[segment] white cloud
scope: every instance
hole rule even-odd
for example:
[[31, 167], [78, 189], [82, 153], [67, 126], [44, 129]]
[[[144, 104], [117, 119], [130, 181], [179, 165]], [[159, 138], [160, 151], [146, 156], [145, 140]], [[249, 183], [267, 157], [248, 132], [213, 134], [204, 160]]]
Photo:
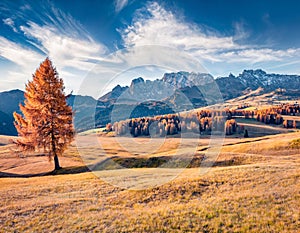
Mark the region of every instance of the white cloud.
[[245, 29], [243, 23], [234, 23], [235, 34], [231, 36], [226, 36], [218, 34], [217, 32], [209, 31], [194, 24], [186, 22], [183, 18], [176, 14], [163, 8], [162, 6], [155, 2], [152, 2], [147, 4], [143, 10], [137, 11], [132, 23], [124, 29], [120, 31], [123, 41], [125, 47], [130, 47], [146, 45], [161, 45], [179, 49], [188, 53], [196, 57], [202, 61], [215, 62], [223, 62], [227, 63], [236, 62], [252, 63], [274, 61], [280, 61], [286, 58], [290, 58], [293, 56], [299, 56], [299, 49], [275, 50], [271, 48], [264, 48], [254, 45], [242, 44], [242, 41], [246, 39], [249, 35]]
[[70, 15], [63, 12], [50, 4], [48, 10], [40, 19], [43, 23], [42, 25], [28, 20], [25, 25], [20, 26], [20, 30], [24, 33], [32, 45], [36, 47], [49, 57], [54, 60], [55, 64], [57, 64], [59, 68], [71, 67], [80, 70], [88, 72], [94, 65], [95, 61], [101, 60], [101, 58], [107, 51], [106, 47], [102, 44], [95, 41], [92, 38], [82, 25]]
[[[177, 16], [161, 7], [159, 4], [154, 2], [147, 5], [146, 11], [139, 12], [133, 21], [133, 24], [122, 31], [120, 31], [126, 47], [146, 45], [161, 45], [181, 48], [184, 50], [205, 50], [209, 49], [213, 50], [218, 49], [230, 49], [236, 46], [232, 37], [219, 37], [215, 35], [207, 35], [201, 31], [199, 27], [195, 25], [186, 23], [179, 20]], [[151, 16], [146, 17], [147, 12]]]
[[128, 0], [115, 0], [115, 12], [118, 13], [124, 8], [125, 8], [128, 3]]
[[52, 26], [40, 26], [37, 24], [32, 22], [28, 22], [28, 26], [21, 26], [20, 28], [25, 34], [29, 39], [33, 39], [38, 41], [40, 45], [39, 48], [52, 59], [61, 67], [70, 67], [82, 70], [88, 71], [94, 66], [94, 62], [89, 61], [91, 60], [98, 60], [102, 58], [99, 56], [104, 54], [106, 50], [105, 47], [96, 42], [90, 38], [82, 38], [74, 37], [71, 35], [66, 35], [59, 33], [58, 29]]
[[28, 4], [25, 4], [19, 8], [23, 11], [30, 10], [32, 9], [30, 5]]
[[43, 57], [42, 55], [30, 49], [22, 47], [22, 46], [5, 38], [1, 36], [0, 37], [0, 56], [15, 63], [23, 68], [27, 68], [27, 67], [31, 68], [34, 64], [36, 67], [38, 63], [42, 61]]
[[2, 77], [5, 77], [4, 80], [1, 80], [1, 90], [6, 90], [20, 88], [18, 89], [23, 89], [26, 81], [30, 79], [35, 70], [39, 64], [45, 57], [42, 55], [30, 49], [24, 47], [1, 36], [0, 37], [0, 56], [10, 61], [16, 65], [13, 66], [7, 63], [6, 70], [2, 71]]
[[12, 28], [14, 32], [18, 32], [18, 31], [15, 26], [14, 21], [10, 18], [5, 18], [7, 19], [3, 19], [3, 23], [8, 26]]
[[[138, 10], [133, 19], [132, 24], [119, 31], [122, 37], [123, 43], [128, 50], [120, 51], [111, 56], [104, 58], [108, 51], [104, 45], [94, 40], [79, 22], [69, 15], [56, 8], [48, 2], [48, 4], [43, 4], [38, 10], [28, 5], [21, 7], [17, 15], [13, 15], [3, 20], [3, 23], [11, 27], [20, 36], [23, 32], [26, 43], [19, 44], [6, 38], [0, 33], [0, 57], [5, 58], [15, 64], [6, 74], [8, 79], [6, 83], [11, 86], [14, 79], [17, 87], [28, 79], [38, 66], [40, 62], [48, 56], [52, 59], [68, 89], [75, 89], [80, 86], [81, 82], [87, 73], [93, 73], [99, 81], [99, 86], [103, 86], [114, 75], [118, 74], [129, 68], [136, 66], [158, 65], [163, 64], [165, 68], [176, 67], [180, 70], [192, 71], [192, 69], [200, 70], [204, 72], [203, 67], [195, 67], [190, 58], [196, 58], [201, 61], [210, 69], [210, 73], [221, 74], [224, 70], [229, 71], [234, 68], [239, 71], [243, 68], [248, 68], [266, 64], [273, 65], [272, 62], [284, 62], [292, 65], [296, 57], [299, 62], [300, 49], [296, 48], [283, 50], [277, 50], [270, 48], [264, 48], [254, 45], [243, 44], [248, 35], [243, 23], [233, 23], [234, 35], [223, 35], [219, 33], [188, 22], [181, 16], [164, 8], [156, 2], [147, 3], [145, 8]], [[128, 0], [114, 0], [116, 14], [128, 5]], [[182, 62], [184, 55], [180, 51], [187, 52], [186, 63]], [[90, 88], [97, 88], [96, 84]], [[104, 75], [99, 77], [99, 72]], [[171, 51], [165, 47], [172, 48]], [[3, 81], [0, 86], [3, 88]], [[177, 50], [178, 54], [173, 49]], [[94, 67], [99, 62], [98, 66]]]
[[300, 49], [275, 50], [267, 48], [268, 49], [249, 49], [226, 52], [219, 55], [223, 60], [227, 60], [229, 62], [247, 62], [254, 63], [272, 61], [280, 61], [285, 58], [291, 58], [299, 55]]
[[245, 24], [242, 20], [241, 22], [237, 22], [233, 23], [235, 34], [234, 32], [234, 37], [233, 37], [235, 41], [241, 41], [247, 39], [249, 36], [249, 31], [248, 33], [245, 29], [244, 23]]
[[[79, 86], [82, 79], [92, 68], [107, 52], [106, 47], [102, 44], [95, 41], [78, 21], [71, 16], [54, 7], [51, 2], [46, 1], [34, 8], [27, 5], [20, 7], [12, 17], [4, 19], [3, 23], [13, 28], [15, 32], [24, 32], [24, 39], [27, 43], [22, 42], [22, 44], [8, 39], [0, 33], [0, 57], [12, 61], [9, 65], [9, 71], [6, 72], [6, 78], [10, 80], [15, 80], [15, 86], [19, 88], [21, 82], [23, 86], [25, 81], [30, 79], [31, 75], [42, 61], [48, 56], [52, 59], [59, 72], [66, 81], [67, 88], [71, 89], [75, 89]], [[66, 71], [70, 68], [72, 69], [72, 74]], [[12, 82], [7, 82], [7, 85], [11, 86]], [[18, 25], [14, 24], [18, 21]], [[1, 89], [6, 88], [2, 86]], [[14, 18], [15, 22], [11, 19]]]

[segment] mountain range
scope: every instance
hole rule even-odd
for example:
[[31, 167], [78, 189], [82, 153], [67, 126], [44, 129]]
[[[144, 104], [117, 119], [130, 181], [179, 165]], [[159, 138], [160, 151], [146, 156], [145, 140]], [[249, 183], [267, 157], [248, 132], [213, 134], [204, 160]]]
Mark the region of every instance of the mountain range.
[[[89, 96], [71, 95], [68, 99], [68, 104], [72, 106], [75, 113], [74, 122], [77, 132], [96, 127], [101, 127], [108, 123], [135, 117], [150, 116], [172, 113], [210, 105], [242, 96], [254, 90], [260, 89], [260, 94], [280, 92], [284, 96], [284, 100], [288, 98], [293, 99], [300, 97], [300, 75], [269, 74], [259, 68], [258, 70], [245, 70], [237, 76], [231, 74], [226, 77], [221, 77], [214, 79], [210, 74], [187, 72], [183, 71], [171, 73], [165, 73], [162, 78], [151, 81], [145, 80], [141, 77], [133, 79], [130, 85], [122, 87], [118, 85], [97, 100]], [[13, 90], [0, 93], [0, 134], [12, 135], [16, 135], [16, 131], [14, 127], [12, 114], [19, 109], [18, 105], [24, 101], [24, 93], [20, 90]]]

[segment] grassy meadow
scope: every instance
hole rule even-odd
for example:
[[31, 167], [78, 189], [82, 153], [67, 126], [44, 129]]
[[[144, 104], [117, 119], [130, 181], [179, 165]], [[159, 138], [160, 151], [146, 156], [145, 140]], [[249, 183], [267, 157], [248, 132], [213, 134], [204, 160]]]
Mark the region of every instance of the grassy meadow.
[[[300, 232], [300, 153], [299, 132], [282, 133], [251, 138], [228, 137], [223, 141], [223, 145], [213, 167], [202, 174], [204, 167], [191, 166], [185, 169], [173, 167], [169, 168], [161, 167], [155, 169], [156, 174], [149, 172], [152, 168], [139, 167], [134, 163], [127, 163], [129, 169], [118, 169], [118, 167], [92, 172], [88, 172], [74, 143], [59, 161], [64, 168], [59, 174], [52, 174], [53, 162], [42, 156], [31, 155], [21, 158], [11, 153], [12, 147], [7, 137], [0, 137], [0, 193], [1, 197], [0, 212], [0, 232]], [[123, 138], [101, 136], [92, 133], [80, 136], [89, 143], [91, 135], [99, 140], [101, 149], [92, 146], [84, 148], [86, 153], [107, 156], [122, 165], [130, 158], [137, 158], [142, 149], [146, 151], [150, 138], [134, 138], [135, 144]], [[187, 140], [179, 149], [179, 138], [167, 138], [156, 151], [146, 152], [142, 155], [142, 159], [157, 158], [167, 158], [179, 152], [185, 153], [185, 149], [197, 144], [195, 155], [204, 155], [209, 148], [209, 138]], [[124, 180], [129, 179], [135, 184], [151, 182], [169, 177], [171, 173], [177, 174], [155, 186], [139, 186], [141, 190], [131, 190], [115, 183], [116, 179]], [[129, 154], [124, 147], [124, 142], [132, 147]], [[150, 173], [142, 179], [138, 174]], [[118, 140], [122, 140], [123, 148]]]

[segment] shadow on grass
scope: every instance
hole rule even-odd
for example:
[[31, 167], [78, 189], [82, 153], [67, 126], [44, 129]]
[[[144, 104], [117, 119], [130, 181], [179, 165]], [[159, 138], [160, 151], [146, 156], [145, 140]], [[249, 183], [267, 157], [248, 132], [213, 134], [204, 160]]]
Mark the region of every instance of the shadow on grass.
[[38, 173], [28, 174], [21, 174], [4, 172], [0, 172], [0, 178], [24, 178], [39, 177], [52, 175], [56, 175], [73, 174], [77, 174], [81, 173], [90, 172], [89, 168], [86, 166], [72, 166], [74, 167], [69, 167], [61, 168], [60, 170], [56, 170], [49, 172]]
[[33, 174], [19, 174], [3, 172], [0, 172], [0, 178], [25, 178], [58, 175], [77, 174], [95, 171], [136, 168], [193, 168], [210, 166], [217, 167], [240, 165], [245, 164], [239, 159], [232, 159], [219, 161], [215, 161], [211, 163], [205, 163], [205, 158], [204, 154], [200, 154], [190, 158], [181, 158], [175, 159], [171, 157], [166, 156], [145, 158], [127, 157], [128, 158], [114, 156], [114, 157], [105, 159], [99, 163], [89, 166], [81, 165], [83, 166], [75, 166], [67, 167], [56, 170], [49, 172]]
[[12, 173], [4, 172], [0, 172], [0, 178], [26, 178], [33, 177], [42, 176], [46, 174], [46, 173], [29, 174], [22, 174]]

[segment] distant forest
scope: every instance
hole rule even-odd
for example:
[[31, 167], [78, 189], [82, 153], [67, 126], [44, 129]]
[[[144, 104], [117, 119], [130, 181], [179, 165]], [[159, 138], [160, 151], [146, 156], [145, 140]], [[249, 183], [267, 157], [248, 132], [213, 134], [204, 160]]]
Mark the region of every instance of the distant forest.
[[135, 118], [107, 124], [106, 131], [115, 131], [116, 135], [130, 135], [134, 137], [143, 136], [148, 136], [150, 135], [160, 137], [164, 137], [168, 135], [174, 135], [182, 133], [191, 133], [203, 135], [209, 135], [213, 131], [225, 132], [226, 135], [231, 135], [237, 133], [244, 133], [244, 127], [238, 125], [235, 119], [237, 117], [241, 117], [251, 119], [255, 119], [260, 122], [267, 124], [272, 124], [281, 125], [286, 128], [299, 128], [299, 123], [294, 120], [284, 120], [282, 115], [289, 115], [300, 116], [300, 109], [298, 104], [284, 104], [262, 109], [247, 110], [250, 106], [247, 105], [241, 106], [235, 109], [224, 109], [223, 111], [209, 110], [197, 110], [175, 114], [159, 115], [160, 116]]

